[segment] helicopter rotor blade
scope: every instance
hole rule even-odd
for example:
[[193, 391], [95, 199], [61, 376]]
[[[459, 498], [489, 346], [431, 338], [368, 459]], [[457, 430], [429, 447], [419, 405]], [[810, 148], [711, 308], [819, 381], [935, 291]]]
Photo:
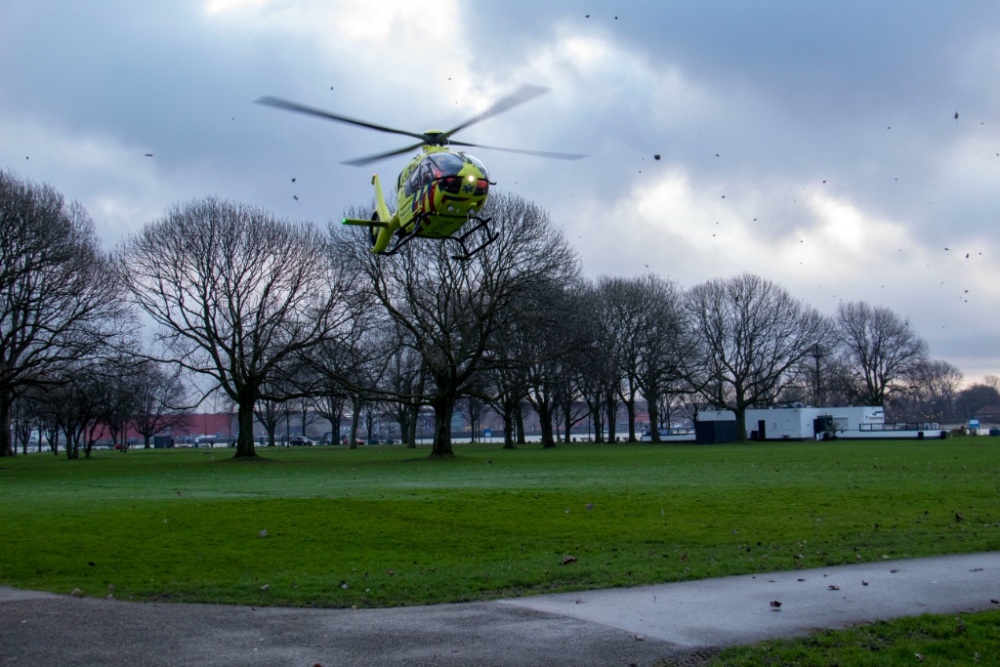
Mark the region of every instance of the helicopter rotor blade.
[[549, 92], [548, 88], [528, 84], [522, 87], [510, 95], [500, 100], [483, 112], [450, 130], [438, 136], [442, 142], [455, 133], [472, 125], [509, 110], [543, 95]]
[[269, 96], [265, 96], [255, 100], [255, 104], [260, 104], [330, 120], [351, 124], [382, 132], [404, 135], [420, 139], [426, 144], [428, 138], [424, 135], [379, 125], [335, 114], [322, 110], [309, 107], [285, 100]]
[[588, 157], [588, 155], [582, 154], [563, 153], [522, 149], [496, 147], [455, 141], [450, 141], [450, 145], [454, 146], [473, 147], [519, 154], [565, 160], [576, 160]]
[[424, 146], [427, 142], [421, 141], [422, 142], [407, 147], [383, 153], [362, 157], [347, 161], [342, 162], [342, 164], [353, 166], [363, 166], [391, 157], [402, 154], [407, 153]]

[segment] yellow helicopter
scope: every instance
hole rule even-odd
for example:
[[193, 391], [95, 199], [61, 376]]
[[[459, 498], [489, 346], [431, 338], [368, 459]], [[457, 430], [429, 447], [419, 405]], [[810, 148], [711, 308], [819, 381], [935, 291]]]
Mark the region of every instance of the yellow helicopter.
[[[353, 166], [361, 166], [418, 149], [422, 151], [408, 163], [397, 179], [397, 211], [390, 213], [385, 202], [378, 175], [372, 177], [377, 206], [370, 220], [344, 219], [342, 224], [368, 227], [372, 253], [394, 255], [414, 238], [450, 239], [458, 242], [462, 252], [452, 256], [460, 260], [468, 259], [496, 240], [499, 234], [489, 229], [490, 219], [477, 216], [486, 202], [492, 183], [485, 165], [478, 159], [462, 151], [453, 150], [450, 146], [473, 147], [568, 160], [581, 159], [585, 155], [483, 146], [451, 140], [451, 136], [461, 130], [547, 93], [547, 88], [527, 85], [497, 102], [483, 112], [448, 131], [431, 130], [421, 133], [408, 132], [346, 117], [274, 97], [260, 97], [256, 103], [385, 132], [418, 138], [418, 143], [400, 149], [343, 162]], [[466, 247], [466, 241], [479, 231], [482, 243], [470, 250]], [[454, 235], [469, 223], [475, 223], [458, 236]]]

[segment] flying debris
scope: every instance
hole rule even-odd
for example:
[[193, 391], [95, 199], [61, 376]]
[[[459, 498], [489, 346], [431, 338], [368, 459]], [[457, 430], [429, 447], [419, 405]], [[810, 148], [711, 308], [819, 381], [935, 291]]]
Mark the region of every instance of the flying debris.
[[296, 196], [298, 195], [293, 195], [293, 199], [297, 201], [300, 199]]
[[294, 176], [291, 180], [292, 183], [295, 183], [297, 179]]
[[153, 157], [153, 154], [151, 153], [146, 153], [145, 156], [148, 157]]
[[661, 155], [659, 154], [655, 154], [654, 157], [655, 160], [659, 160], [661, 159]]
[[954, 115], [954, 119], [956, 119], [956, 121], [959, 117], [959, 113], [956, 111]]

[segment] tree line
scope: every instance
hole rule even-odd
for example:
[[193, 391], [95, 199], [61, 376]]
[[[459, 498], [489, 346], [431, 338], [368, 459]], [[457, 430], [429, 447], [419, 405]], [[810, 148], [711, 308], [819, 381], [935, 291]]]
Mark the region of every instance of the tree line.
[[[676, 413], [728, 407], [736, 412], [740, 437], [746, 408], [797, 400], [820, 405], [851, 404], [898, 406], [902, 413], [924, 414], [954, 403], [962, 373], [946, 362], [929, 360], [927, 343], [891, 308], [859, 302], [845, 303], [827, 317], [777, 284], [750, 273], [710, 280], [689, 288], [659, 276], [585, 278], [578, 256], [543, 208], [512, 193], [494, 193], [482, 213], [492, 219], [499, 238], [470, 259], [460, 260], [448, 240], [416, 240], [394, 256], [373, 256], [362, 231], [281, 219], [258, 207], [210, 198], [178, 204], [107, 252], [101, 248], [85, 209], [67, 202], [53, 189], [0, 171], [0, 455], [10, 455], [25, 427], [62, 430], [72, 456], [88, 452], [99, 425], [117, 439], [130, 423], [146, 440], [211, 391], [230, 400], [239, 424], [235, 456], [255, 457], [254, 419], [267, 429], [272, 443], [279, 416], [295, 405], [338, 424], [349, 414], [355, 434], [360, 423], [387, 409], [412, 446], [421, 409], [434, 411], [433, 457], [452, 455], [452, 417], [457, 409], [472, 423], [490, 408], [503, 419], [505, 448], [523, 442], [525, 405], [537, 413], [545, 447], [587, 418], [601, 440], [613, 437], [620, 407], [628, 414], [628, 440], [636, 440], [636, 406], [646, 404], [653, 442]], [[366, 211], [355, 206], [347, 215], [361, 218]]]

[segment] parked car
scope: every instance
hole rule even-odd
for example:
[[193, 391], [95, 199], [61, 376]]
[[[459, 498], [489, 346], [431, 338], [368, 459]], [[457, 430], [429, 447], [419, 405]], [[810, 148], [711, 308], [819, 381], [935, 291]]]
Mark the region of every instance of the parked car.
[[314, 446], [315, 442], [310, 439], [306, 438], [302, 436], [295, 436], [291, 438], [290, 443], [291, 446]]

